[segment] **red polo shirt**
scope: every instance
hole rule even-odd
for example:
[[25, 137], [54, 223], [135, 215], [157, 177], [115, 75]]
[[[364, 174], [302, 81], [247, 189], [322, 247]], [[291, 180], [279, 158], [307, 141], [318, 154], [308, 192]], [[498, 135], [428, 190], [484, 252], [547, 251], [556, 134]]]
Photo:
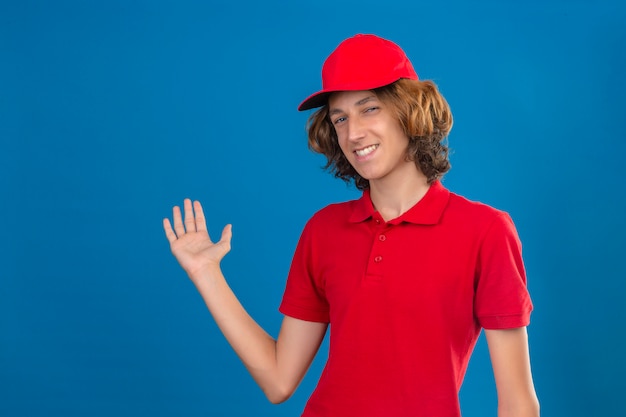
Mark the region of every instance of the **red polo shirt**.
[[451, 193], [437, 181], [417, 204], [398, 218], [385, 222], [372, 205], [368, 191], [358, 200], [328, 206], [315, 214], [305, 226], [294, 256], [280, 310], [283, 314], [307, 321], [329, 322], [331, 331], [329, 357], [319, 382], [303, 413], [305, 417], [353, 416], [364, 417], [460, 417], [458, 394], [470, 356], [481, 328], [496, 329], [522, 327], [528, 324], [532, 305], [527, 289], [520, 242], [510, 217], [505, 213]]

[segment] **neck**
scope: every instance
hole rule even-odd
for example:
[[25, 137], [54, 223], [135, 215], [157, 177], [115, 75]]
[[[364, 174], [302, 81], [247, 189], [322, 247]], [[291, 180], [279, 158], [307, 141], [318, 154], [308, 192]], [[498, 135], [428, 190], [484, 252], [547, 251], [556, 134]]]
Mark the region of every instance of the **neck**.
[[415, 175], [406, 175], [399, 180], [393, 181], [386, 181], [383, 179], [375, 181], [370, 181], [370, 197], [375, 208], [386, 221], [396, 218], [403, 214], [420, 201], [427, 192], [430, 187], [426, 178], [421, 172], [417, 171]]

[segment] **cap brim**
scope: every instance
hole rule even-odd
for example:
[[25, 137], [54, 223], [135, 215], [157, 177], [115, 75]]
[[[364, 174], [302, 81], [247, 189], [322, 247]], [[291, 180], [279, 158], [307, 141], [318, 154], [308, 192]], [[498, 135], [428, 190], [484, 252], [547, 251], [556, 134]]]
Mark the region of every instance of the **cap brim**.
[[329, 96], [333, 92], [329, 91], [325, 91], [323, 90], [313, 94], [304, 100], [298, 107], [298, 111], [302, 111], [320, 107], [326, 104]]
[[307, 98], [299, 105], [298, 110], [302, 111], [326, 105], [330, 94], [341, 91], [349, 91], [372, 90], [389, 85], [403, 78], [418, 80], [417, 74], [403, 77], [396, 77], [380, 80], [375, 83], [358, 81], [358, 82], [335, 86], [335, 88], [327, 90], [322, 90], [313, 94]]

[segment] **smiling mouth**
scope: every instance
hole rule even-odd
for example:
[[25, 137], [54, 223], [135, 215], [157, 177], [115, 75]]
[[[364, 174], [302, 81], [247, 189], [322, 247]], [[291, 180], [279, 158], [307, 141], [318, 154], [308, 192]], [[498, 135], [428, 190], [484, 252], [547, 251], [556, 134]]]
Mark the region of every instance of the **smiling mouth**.
[[360, 157], [366, 156], [373, 152], [374, 150], [378, 148], [378, 146], [380, 145], [376, 144], [363, 148], [364, 149], [355, 150], [356, 155]]

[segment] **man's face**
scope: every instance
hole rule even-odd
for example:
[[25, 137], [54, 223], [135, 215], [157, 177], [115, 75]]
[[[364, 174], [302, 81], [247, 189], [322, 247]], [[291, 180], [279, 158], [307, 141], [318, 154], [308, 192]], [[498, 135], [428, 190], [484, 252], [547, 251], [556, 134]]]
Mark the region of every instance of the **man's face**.
[[379, 180], [390, 178], [400, 178], [407, 172], [417, 170], [414, 162], [405, 160], [409, 140], [389, 106], [383, 102], [371, 91], [347, 91], [333, 93], [329, 98], [329, 116], [337, 135], [340, 148], [351, 165], [362, 177], [370, 181], [370, 185]]

